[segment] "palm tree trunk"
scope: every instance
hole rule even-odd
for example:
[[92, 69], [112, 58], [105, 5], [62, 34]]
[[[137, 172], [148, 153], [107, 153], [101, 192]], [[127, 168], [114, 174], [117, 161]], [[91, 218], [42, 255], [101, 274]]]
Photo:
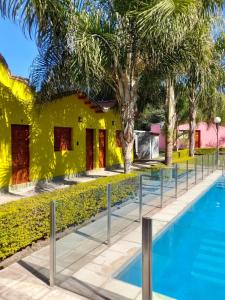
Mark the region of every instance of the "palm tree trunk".
[[192, 158], [194, 156], [195, 148], [195, 138], [196, 122], [197, 108], [196, 101], [194, 93], [194, 91], [189, 99], [189, 154]]
[[135, 111], [135, 107], [137, 99], [137, 95], [136, 86], [130, 84], [130, 79], [128, 75], [124, 71], [124, 73], [120, 72], [120, 78], [118, 81], [117, 91], [116, 91], [120, 112], [122, 127], [122, 149], [124, 161], [124, 173], [129, 173], [131, 170], [133, 154], [134, 136], [134, 127]]
[[171, 165], [172, 163], [173, 143], [174, 138], [173, 140], [174, 131], [176, 120], [176, 107], [175, 98], [174, 83], [172, 79], [170, 78], [171, 79], [167, 79], [166, 84], [166, 124], [166, 145], [165, 162], [167, 165]]

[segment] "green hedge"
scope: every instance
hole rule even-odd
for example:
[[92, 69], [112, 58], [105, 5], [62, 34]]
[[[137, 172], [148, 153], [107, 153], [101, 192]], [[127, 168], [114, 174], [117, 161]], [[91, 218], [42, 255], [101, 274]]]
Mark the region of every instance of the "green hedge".
[[196, 148], [195, 150], [195, 154], [200, 155], [209, 154], [213, 154], [216, 150], [216, 148]]
[[188, 149], [184, 149], [182, 150], [174, 151], [172, 156], [173, 160], [182, 159], [187, 159], [189, 156], [189, 151]]
[[[216, 152], [217, 149], [215, 148], [196, 148], [195, 151], [195, 153], [200, 155], [207, 154], [211, 154], [215, 152]], [[221, 148], [223, 147], [219, 148], [219, 152], [225, 153], [225, 148]]]
[[50, 204], [53, 200], [57, 200], [57, 205], [56, 209], [57, 215], [57, 229], [64, 229], [72, 225], [80, 224], [94, 216], [106, 208], [106, 188], [107, 184], [112, 183], [112, 202], [125, 199], [129, 196], [135, 194], [138, 182], [136, 173], [126, 175], [122, 174], [111, 177], [100, 178], [94, 181], [78, 184], [68, 188], [59, 190], [49, 193], [45, 193], [35, 196], [7, 203], [0, 206], [0, 261], [38, 240], [49, 237], [50, 231]]

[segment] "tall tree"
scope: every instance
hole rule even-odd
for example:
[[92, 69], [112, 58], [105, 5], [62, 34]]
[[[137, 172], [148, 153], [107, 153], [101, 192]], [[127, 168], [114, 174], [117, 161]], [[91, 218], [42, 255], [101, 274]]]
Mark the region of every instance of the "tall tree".
[[[145, 38], [151, 40], [153, 35], [159, 40], [161, 45], [160, 49], [165, 50], [165, 44], [174, 53], [174, 46], [178, 51], [180, 47], [180, 55], [183, 51], [182, 60], [179, 54], [174, 62], [182, 68], [183, 68], [184, 64], [188, 65], [190, 63], [190, 59], [193, 55], [190, 50], [194, 50], [187, 46], [186, 40], [190, 39], [190, 36], [196, 36], [195, 30], [199, 23], [213, 15], [217, 15], [224, 5], [224, 1], [222, 0], [215, 1], [211, 0], [204, 1], [194, 0], [161, 0], [157, 1], [151, 1], [144, 7], [142, 11], [138, 13], [139, 17], [139, 24]], [[175, 109], [176, 105], [176, 99], [174, 95], [174, 80], [172, 80], [171, 76], [168, 72], [167, 85], [166, 110], [166, 158], [167, 165], [172, 163], [173, 138], [173, 133], [175, 129], [176, 119]], [[192, 129], [195, 127], [195, 117], [196, 109], [192, 110], [193, 106], [190, 104], [190, 113], [192, 120], [190, 121]], [[161, 59], [167, 64], [168, 54]], [[193, 135], [190, 133], [191, 143], [189, 144], [193, 145]], [[194, 94], [192, 93], [189, 98], [193, 100]], [[192, 66], [196, 66], [193, 63]]]

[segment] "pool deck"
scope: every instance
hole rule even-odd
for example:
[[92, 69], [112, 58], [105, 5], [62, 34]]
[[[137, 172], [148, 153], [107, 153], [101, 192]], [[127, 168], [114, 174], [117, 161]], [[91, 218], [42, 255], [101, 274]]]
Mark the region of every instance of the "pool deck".
[[[103, 299], [128, 300], [126, 299], [138, 300], [142, 299], [141, 289], [113, 278], [115, 274], [136, 255], [141, 251], [141, 227], [140, 223], [135, 222], [114, 237], [113, 236], [111, 247], [103, 244], [89, 254], [86, 263], [83, 262], [79, 269], [72, 274], [70, 269], [64, 269], [57, 287], [49, 287], [47, 283], [49, 264], [49, 248], [48, 246], [36, 252], [21, 262], [15, 263], [0, 272], [0, 299], [5, 300], [50, 299], [59, 300], [76, 299], [74, 300], [91, 299], [96, 300]], [[221, 171], [216, 171], [178, 198], [162, 209], [154, 209], [146, 215], [153, 219], [153, 235], [155, 236], [163, 230], [179, 215], [184, 211], [221, 176]], [[32, 267], [28, 262], [36, 265], [40, 265], [42, 277]], [[172, 299], [162, 295], [154, 294], [154, 300], [162, 299]], [[87, 298], [77, 295], [79, 294], [86, 295]]]

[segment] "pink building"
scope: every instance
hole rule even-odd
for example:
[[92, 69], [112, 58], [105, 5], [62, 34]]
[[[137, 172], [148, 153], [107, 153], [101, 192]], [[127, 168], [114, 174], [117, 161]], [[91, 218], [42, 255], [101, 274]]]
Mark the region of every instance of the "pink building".
[[[196, 130], [195, 138], [196, 144], [196, 148], [201, 148], [216, 147], [217, 143], [217, 139], [216, 128], [215, 124], [208, 124], [205, 122], [201, 122], [197, 125]], [[179, 149], [186, 148], [188, 147], [188, 136], [189, 124], [179, 125], [179, 136], [178, 145]], [[164, 150], [165, 148], [165, 136], [162, 130], [161, 125], [162, 124], [152, 124], [151, 127], [151, 132], [157, 134], [159, 134], [159, 144], [160, 150]], [[219, 146], [221, 147], [225, 147], [225, 127], [223, 126], [219, 126]]]

